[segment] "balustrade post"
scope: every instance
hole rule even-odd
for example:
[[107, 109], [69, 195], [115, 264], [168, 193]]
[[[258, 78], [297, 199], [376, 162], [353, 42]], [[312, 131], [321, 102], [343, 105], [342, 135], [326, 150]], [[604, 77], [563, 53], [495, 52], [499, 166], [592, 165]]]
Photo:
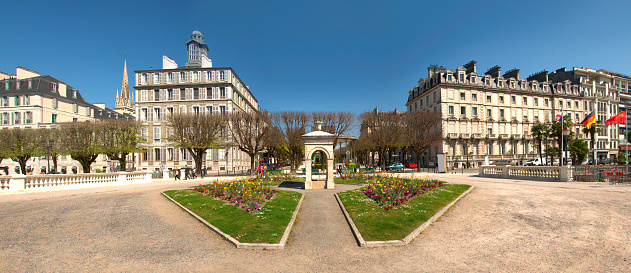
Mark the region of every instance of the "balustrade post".
[[118, 182], [122, 184], [123, 184], [127, 182], [127, 173], [125, 172], [118, 172]]
[[146, 183], [150, 183], [152, 180], [152, 174], [151, 172], [147, 172], [145, 175], [145, 181]]
[[509, 170], [507, 165], [505, 166], [501, 166], [502, 170], [502, 178], [509, 178]]
[[165, 168], [163, 171], [163, 177], [164, 179], [168, 179], [170, 178], [169, 175], [170, 177], [170, 172], [169, 170]]
[[19, 174], [17, 175], [11, 175], [11, 177], [9, 181], [9, 190], [15, 192], [21, 192], [25, 191], [26, 175]]
[[560, 166], [559, 169], [559, 181], [564, 182], [570, 182], [571, 178], [571, 167], [569, 166]]
[[479, 169], [479, 176], [484, 176], [484, 170], [485, 166], [480, 166]]

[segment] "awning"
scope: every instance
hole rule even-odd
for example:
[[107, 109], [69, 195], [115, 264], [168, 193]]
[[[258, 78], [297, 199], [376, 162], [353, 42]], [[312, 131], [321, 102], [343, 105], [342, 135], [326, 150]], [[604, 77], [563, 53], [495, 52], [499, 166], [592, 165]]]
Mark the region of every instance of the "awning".
[[619, 147], [621, 151], [631, 151], [631, 145], [620, 145]]

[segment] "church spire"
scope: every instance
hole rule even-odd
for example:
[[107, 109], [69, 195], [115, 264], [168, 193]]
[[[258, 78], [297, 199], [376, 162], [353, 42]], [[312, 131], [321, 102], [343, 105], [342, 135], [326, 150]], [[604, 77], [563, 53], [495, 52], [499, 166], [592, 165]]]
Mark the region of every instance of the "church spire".
[[120, 92], [120, 97], [118, 91], [117, 92], [116, 106], [113, 110], [118, 110], [127, 111], [132, 113], [135, 112], [134, 107], [129, 88], [127, 68], [126, 61], [125, 57], [124, 64], [124, 69], [123, 73], [122, 86]]

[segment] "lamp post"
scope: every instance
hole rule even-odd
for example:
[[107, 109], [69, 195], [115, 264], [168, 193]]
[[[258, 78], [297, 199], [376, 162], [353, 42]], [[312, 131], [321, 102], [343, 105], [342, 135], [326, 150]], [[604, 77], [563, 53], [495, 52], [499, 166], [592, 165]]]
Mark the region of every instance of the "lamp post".
[[[568, 136], [568, 142], [565, 143], [566, 146], [570, 146], [568, 144], [569, 141], [570, 129], [566, 129], [562, 127], [562, 135], [563, 133], [562, 141], [564, 137]], [[561, 161], [562, 164], [560, 165], [564, 166], [566, 164], [563, 161], [564, 158], [567, 158], [566, 153], [564, 150], [564, 148], [562, 145], [561, 150], [562, 154]], [[569, 160], [566, 161], [569, 163]], [[565, 150], [567, 150], [566, 148]]]
[[44, 147], [46, 149], [47, 153], [47, 173], [50, 173], [50, 151], [54, 143], [54, 140], [50, 140], [46, 141], [47, 140], [43, 140], [41, 141], [42, 147]]

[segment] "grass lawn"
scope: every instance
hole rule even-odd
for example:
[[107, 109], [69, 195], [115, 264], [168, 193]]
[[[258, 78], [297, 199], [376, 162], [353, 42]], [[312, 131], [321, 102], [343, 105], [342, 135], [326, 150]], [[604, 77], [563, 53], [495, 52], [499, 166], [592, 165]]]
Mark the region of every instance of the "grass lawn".
[[276, 244], [280, 242], [285, 230], [289, 223], [302, 195], [301, 193], [289, 191], [278, 191], [272, 199], [265, 204], [262, 209], [252, 214], [225, 202], [199, 193], [192, 189], [166, 191], [164, 193], [189, 209], [199, 216], [225, 233], [228, 234], [242, 243], [265, 243]]
[[338, 194], [345, 207], [365, 241], [375, 241], [398, 240], [402, 239], [426, 221], [468, 189], [470, 185], [450, 184], [446, 184], [439, 188], [417, 196], [389, 211], [385, 210], [367, 196], [362, 192], [363, 188], [339, 193]]

